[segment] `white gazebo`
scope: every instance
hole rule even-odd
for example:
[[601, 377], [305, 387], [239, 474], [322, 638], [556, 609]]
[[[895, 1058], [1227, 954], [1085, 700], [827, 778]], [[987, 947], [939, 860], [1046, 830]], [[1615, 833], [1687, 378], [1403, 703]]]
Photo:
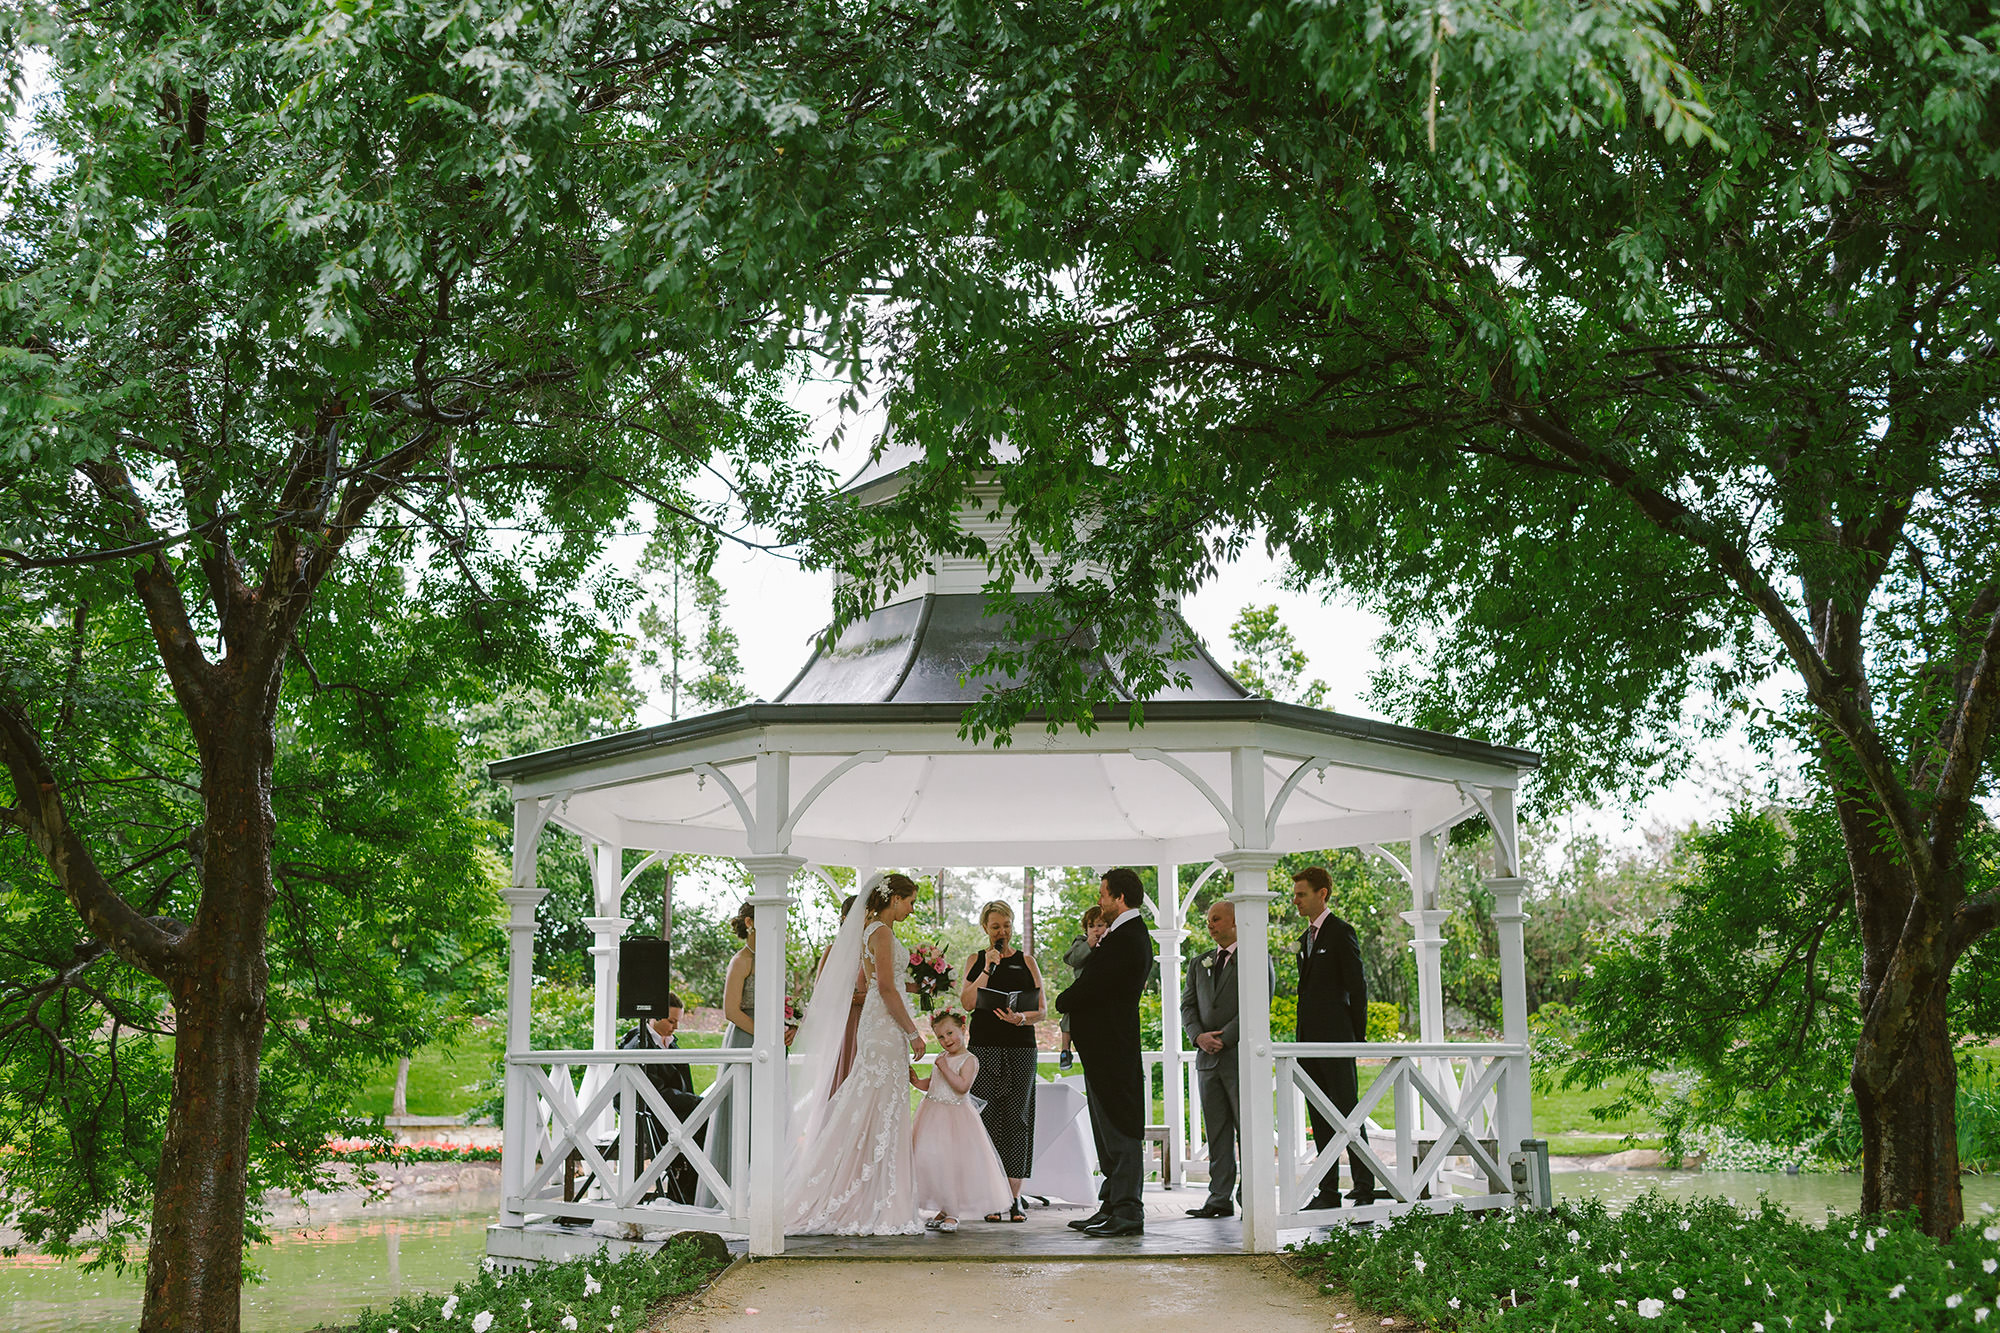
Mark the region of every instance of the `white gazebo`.
[[[1178, 868], [1192, 864], [1229, 876], [1240, 928], [1243, 1250], [1274, 1251], [1281, 1230], [1427, 1209], [1508, 1207], [1540, 1201], [1532, 1138], [1515, 790], [1537, 756], [1521, 750], [1251, 697], [1204, 654], [1181, 664], [1191, 683], [1146, 703], [1140, 729], [1112, 709], [1090, 735], [1025, 726], [1004, 749], [959, 738], [965, 674], [1003, 633], [985, 611], [984, 567], [946, 559], [810, 660], [778, 699], [498, 762], [491, 772], [511, 788], [515, 811], [501, 1216], [488, 1245], [497, 1261], [522, 1262], [574, 1252], [553, 1217], [600, 1219], [745, 1236], [752, 1255], [781, 1254], [782, 1145], [788, 1105], [779, 985], [757, 987], [755, 1045], [744, 1050], [616, 1051], [614, 985], [625, 889], [652, 858], [679, 852], [737, 858], [754, 877], [758, 976], [781, 977], [794, 882], [815, 867], [1157, 866], [1160, 899], [1152, 905], [1162, 969], [1165, 1112], [1175, 1171], [1204, 1158], [1191, 1065], [1176, 1023], [1185, 909]], [[1272, 1041], [1266, 968], [1271, 869], [1283, 853], [1357, 847], [1386, 857], [1409, 883], [1420, 1000], [1419, 1040], [1385, 1044], [1305, 1045]], [[593, 1050], [532, 1051], [528, 1024], [536, 914], [536, 845], [551, 822], [583, 838], [594, 864], [597, 995]], [[1482, 814], [1494, 829], [1500, 873], [1493, 880], [1503, 994], [1502, 1041], [1445, 1040], [1438, 879], [1440, 842], [1455, 824]], [[1360, 1145], [1389, 1201], [1336, 1214], [1303, 1211], [1366, 1126]], [[1386, 1062], [1351, 1115], [1342, 1116], [1298, 1070], [1302, 1057], [1351, 1056]], [[662, 1062], [715, 1066], [716, 1082], [685, 1124], [654, 1093], [642, 1066]], [[712, 1207], [644, 1200], [676, 1152], [696, 1169]], [[670, 1131], [669, 1147], [634, 1171], [634, 1114], [643, 1101]], [[1307, 1097], [1339, 1130], [1335, 1143], [1319, 1154], [1304, 1129]], [[880, 470], [852, 488], [863, 504], [894, 491], [903, 474]], [[695, 1137], [723, 1116], [731, 1132]], [[710, 1148], [726, 1140], [729, 1160], [711, 1160]], [[580, 1167], [590, 1189], [565, 1189]], [[626, 872], [626, 852], [652, 854]]]

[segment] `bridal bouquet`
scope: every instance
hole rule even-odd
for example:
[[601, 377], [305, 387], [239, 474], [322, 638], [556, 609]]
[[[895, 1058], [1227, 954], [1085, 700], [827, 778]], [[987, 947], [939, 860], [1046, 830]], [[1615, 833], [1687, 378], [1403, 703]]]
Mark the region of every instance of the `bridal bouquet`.
[[923, 1009], [927, 1014], [931, 1010], [933, 998], [948, 991], [952, 981], [952, 971], [941, 948], [935, 944], [921, 944], [911, 950], [908, 962], [910, 980], [909, 991], [918, 997]]

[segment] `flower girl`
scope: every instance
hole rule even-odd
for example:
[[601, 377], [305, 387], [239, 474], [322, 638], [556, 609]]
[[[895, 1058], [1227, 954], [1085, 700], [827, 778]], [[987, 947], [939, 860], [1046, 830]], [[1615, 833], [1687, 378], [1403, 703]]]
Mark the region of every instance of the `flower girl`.
[[916, 1116], [912, 1149], [914, 1181], [920, 1210], [937, 1210], [926, 1226], [947, 1233], [956, 1232], [960, 1214], [979, 1215], [1008, 1208], [1013, 1198], [1002, 1163], [968, 1094], [980, 1062], [965, 1046], [966, 1021], [963, 1015], [947, 1009], [931, 1018], [932, 1028], [942, 1048], [929, 1077], [919, 1078], [912, 1068], [910, 1081], [927, 1092]]

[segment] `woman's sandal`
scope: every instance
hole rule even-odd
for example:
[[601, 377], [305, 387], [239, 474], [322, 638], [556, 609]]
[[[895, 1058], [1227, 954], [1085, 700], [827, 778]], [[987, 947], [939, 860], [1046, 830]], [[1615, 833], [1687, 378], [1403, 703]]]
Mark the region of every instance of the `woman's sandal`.
[[1027, 1219], [1021, 1200], [1017, 1197], [1010, 1205], [1009, 1215], [1006, 1220], [1011, 1223], [1024, 1223]]
[[1010, 1220], [1006, 1213], [1002, 1212], [995, 1212], [984, 1215], [983, 1220], [988, 1223], [1003, 1223]]

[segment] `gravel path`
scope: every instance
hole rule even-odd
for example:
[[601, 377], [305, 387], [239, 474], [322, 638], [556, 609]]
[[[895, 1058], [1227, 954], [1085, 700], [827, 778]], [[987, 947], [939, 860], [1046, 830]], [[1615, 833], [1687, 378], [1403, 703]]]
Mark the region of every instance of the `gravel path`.
[[1343, 1295], [1325, 1293], [1289, 1274], [1274, 1257], [1197, 1257], [1155, 1260], [930, 1261], [787, 1259], [738, 1264], [700, 1299], [674, 1311], [655, 1333], [770, 1333], [794, 1329], [868, 1330], [872, 1333], [966, 1333], [984, 1324], [1009, 1331], [1076, 1329], [1107, 1333], [1181, 1327], [1206, 1333], [1349, 1333], [1418, 1333], [1417, 1326], [1363, 1313]]

